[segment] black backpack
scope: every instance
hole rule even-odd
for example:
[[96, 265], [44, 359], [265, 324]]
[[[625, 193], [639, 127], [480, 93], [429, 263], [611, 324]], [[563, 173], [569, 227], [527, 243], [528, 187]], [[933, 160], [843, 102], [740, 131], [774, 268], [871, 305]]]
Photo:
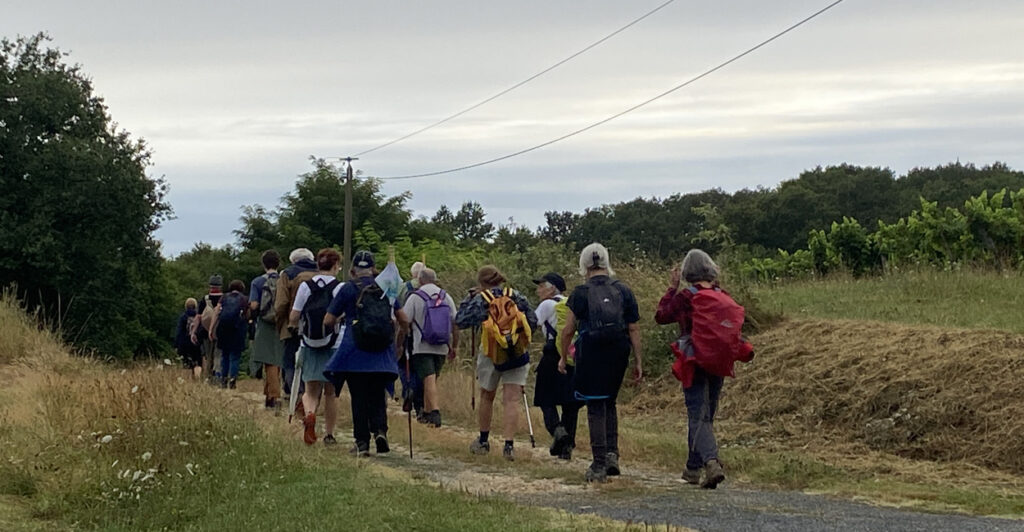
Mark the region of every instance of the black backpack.
[[333, 345], [336, 341], [339, 333], [335, 327], [328, 328], [324, 326], [324, 320], [327, 310], [333, 299], [333, 291], [340, 282], [336, 279], [327, 282], [322, 279], [311, 279], [305, 282], [311, 292], [302, 310], [302, 329], [301, 333], [309, 347], [323, 347]]
[[394, 329], [391, 312], [391, 304], [381, 287], [374, 282], [372, 282], [361, 290], [359, 297], [356, 303], [356, 311], [351, 325], [356, 347], [368, 352], [380, 352], [388, 348], [394, 341]]
[[221, 308], [217, 325], [218, 335], [221, 335], [221, 331], [237, 332], [246, 328], [246, 322], [243, 316], [244, 310], [244, 298], [240, 293], [232, 292], [222, 296], [220, 302]]
[[601, 341], [619, 340], [626, 335], [627, 327], [624, 319], [623, 296], [616, 280], [604, 283], [594, 283], [588, 285], [588, 311], [586, 335], [592, 340]]

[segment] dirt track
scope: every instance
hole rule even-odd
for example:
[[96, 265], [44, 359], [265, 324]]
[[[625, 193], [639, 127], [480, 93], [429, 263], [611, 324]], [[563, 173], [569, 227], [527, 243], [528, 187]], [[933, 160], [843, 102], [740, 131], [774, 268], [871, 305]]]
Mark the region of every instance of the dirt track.
[[[392, 411], [392, 454], [370, 459], [371, 463], [398, 475], [426, 480], [440, 488], [482, 495], [505, 497], [521, 504], [550, 507], [578, 514], [595, 514], [622, 522], [708, 531], [815, 531], [823, 530], [850, 531], [923, 531], [946, 530], [969, 531], [1024, 531], [1024, 521], [1005, 519], [929, 513], [886, 507], [791, 491], [765, 491], [727, 483], [713, 491], [701, 490], [652, 470], [645, 470], [623, 459], [623, 476], [602, 487], [586, 486], [581, 479], [587, 463], [584, 454], [568, 463], [551, 458], [545, 449], [517, 446], [516, 451], [521, 460], [510, 464], [493, 459], [481, 459], [466, 453], [458, 456], [426, 452], [416, 448], [416, 457], [410, 460], [404, 438], [404, 416]], [[454, 439], [470, 441], [473, 433], [456, 427], [446, 427], [439, 430]], [[346, 449], [352, 442], [344, 423], [336, 435]], [[538, 464], [559, 474], [539, 476], [529, 468]], [[254, 405], [263, 401], [259, 394], [242, 392], [243, 396]]]

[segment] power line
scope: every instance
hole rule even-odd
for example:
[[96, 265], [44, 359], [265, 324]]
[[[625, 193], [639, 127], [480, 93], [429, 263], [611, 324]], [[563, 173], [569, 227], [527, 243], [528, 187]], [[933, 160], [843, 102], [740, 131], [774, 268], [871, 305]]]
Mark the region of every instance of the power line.
[[409, 179], [434, 176], [466, 170], [498, 162], [531, 152], [551, 145], [595, 128], [643, 107], [702, 79], [752, 53], [810, 21], [846, 0], [836, 0], [830, 4], [745, 51], [710, 69], [649, 99], [599, 121], [556, 138], [506, 155], [475, 163], [445, 170], [409, 175], [380, 177], [376, 179], [386, 180]]
[[367, 150], [357, 153], [356, 156], [361, 156], [389, 146], [407, 139], [454, 119], [480, 107], [532, 81], [555, 69], [599, 45], [634, 25], [654, 14], [675, 1], [676, 0], [668, 0], [655, 8], [595, 42], [541, 71], [469, 107], [405, 135]]

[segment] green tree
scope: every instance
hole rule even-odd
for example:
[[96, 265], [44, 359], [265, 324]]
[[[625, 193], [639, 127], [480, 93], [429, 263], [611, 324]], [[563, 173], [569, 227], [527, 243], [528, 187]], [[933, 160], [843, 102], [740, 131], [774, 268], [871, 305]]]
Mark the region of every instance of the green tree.
[[50, 318], [59, 318], [65, 335], [83, 348], [120, 358], [167, 348], [161, 334], [172, 317], [165, 284], [159, 274], [160, 263], [159, 246], [152, 234], [171, 211], [165, 200], [166, 186], [161, 179], [146, 176], [151, 156], [143, 141], [116, 127], [102, 99], [94, 94], [92, 84], [78, 65], [67, 65], [63, 51], [47, 47], [48, 36], [42, 34], [0, 42], [0, 191], [0, 283], [14, 285], [30, 307], [42, 308]]
[[486, 221], [486, 214], [482, 206], [478, 202], [469, 201], [463, 203], [458, 212], [453, 215], [451, 223], [456, 240], [464, 244], [482, 243], [494, 234], [494, 225]]

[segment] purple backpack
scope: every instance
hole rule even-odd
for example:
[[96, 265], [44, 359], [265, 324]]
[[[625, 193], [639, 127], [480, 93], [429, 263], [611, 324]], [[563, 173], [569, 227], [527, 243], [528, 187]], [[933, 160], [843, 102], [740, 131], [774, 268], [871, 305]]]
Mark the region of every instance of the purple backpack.
[[413, 293], [421, 298], [425, 305], [423, 326], [416, 324], [421, 333], [422, 341], [431, 345], [448, 345], [450, 341], [451, 321], [451, 309], [446, 300], [446, 293], [443, 289], [436, 295], [432, 297], [422, 290], [418, 290]]

